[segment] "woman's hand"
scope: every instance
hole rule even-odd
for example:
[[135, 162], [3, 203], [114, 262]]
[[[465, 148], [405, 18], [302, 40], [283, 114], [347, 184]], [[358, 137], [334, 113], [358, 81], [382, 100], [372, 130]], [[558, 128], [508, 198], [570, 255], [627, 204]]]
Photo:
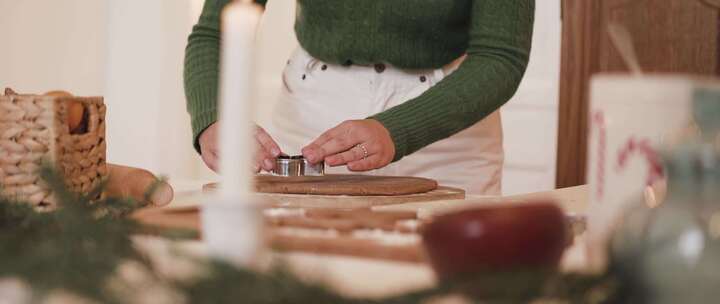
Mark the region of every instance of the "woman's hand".
[[199, 141], [201, 156], [206, 165], [213, 171], [217, 172], [219, 168], [218, 167], [219, 158], [218, 156], [219, 152], [218, 139], [217, 141], [219, 125], [217, 122], [211, 125], [202, 132], [200, 136], [198, 141]]
[[[256, 141], [256, 145], [253, 170], [256, 173], [262, 169], [268, 171], [274, 169], [275, 158], [281, 154], [281, 150], [277, 144], [265, 130], [256, 125], [254, 132], [254, 137]], [[212, 170], [217, 172], [219, 168], [219, 149], [218, 136], [219, 124], [216, 122], [211, 125], [200, 135], [199, 140], [202, 158], [206, 165]]]
[[324, 133], [314, 141], [302, 149], [302, 155], [312, 163], [317, 163], [324, 160], [327, 165], [334, 166], [346, 165], [350, 171], [367, 171], [384, 167], [390, 163], [395, 157], [395, 146], [388, 130], [379, 122], [373, 119], [346, 121]]
[[255, 173], [257, 173], [262, 169], [266, 171], [271, 171], [275, 166], [275, 161], [277, 157], [281, 155], [282, 152], [275, 140], [262, 128], [256, 125], [254, 132], [254, 137], [256, 141], [255, 164], [253, 168]]

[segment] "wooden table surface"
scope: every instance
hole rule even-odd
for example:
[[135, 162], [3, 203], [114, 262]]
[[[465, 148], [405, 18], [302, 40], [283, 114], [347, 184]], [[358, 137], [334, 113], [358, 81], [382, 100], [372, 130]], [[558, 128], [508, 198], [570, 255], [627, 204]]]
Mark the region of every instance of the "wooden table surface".
[[[431, 268], [427, 264], [409, 263], [343, 256], [300, 253], [274, 254], [281, 257], [293, 270], [298, 275], [307, 279], [320, 282], [347, 296], [380, 297], [394, 295], [422, 288], [433, 286], [435, 279]], [[430, 217], [447, 212], [470, 208], [480, 208], [497, 204], [522, 204], [535, 201], [556, 201], [568, 214], [583, 214], [587, 200], [587, 186], [579, 186], [559, 190], [503, 197], [469, 197], [464, 200], [453, 200], [390, 205], [373, 207], [374, 211], [381, 212], [412, 211], [417, 212], [419, 217]], [[197, 213], [202, 197], [199, 189], [181, 188], [174, 202], [163, 208], [140, 211], [135, 217], [146, 223], [169, 227], [196, 229], [200, 226]], [[562, 266], [564, 270], [573, 270], [582, 269], [584, 264], [584, 255], [582, 237], [580, 237], [564, 256]], [[195, 241], [194, 246], [204, 248], [203, 242]], [[459, 303], [454, 300], [447, 303]]]

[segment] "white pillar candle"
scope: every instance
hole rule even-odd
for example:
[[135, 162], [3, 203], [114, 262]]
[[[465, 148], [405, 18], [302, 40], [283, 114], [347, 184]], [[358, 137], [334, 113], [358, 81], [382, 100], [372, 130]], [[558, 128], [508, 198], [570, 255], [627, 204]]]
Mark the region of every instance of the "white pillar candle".
[[212, 256], [243, 267], [251, 267], [261, 250], [262, 222], [257, 204], [253, 202], [251, 195], [252, 174], [250, 169], [254, 148], [252, 139], [253, 117], [253, 109], [252, 104], [254, 84], [254, 76], [253, 72], [255, 36], [256, 28], [261, 15], [261, 9], [258, 5], [236, 1], [226, 6], [222, 15], [222, 41], [220, 73], [220, 105], [219, 109], [220, 129], [220, 163], [221, 185], [219, 193], [208, 198], [202, 209], [201, 219], [203, 228], [203, 237]]
[[253, 69], [254, 61], [255, 31], [261, 15], [260, 6], [236, 1], [226, 6], [222, 14], [222, 38], [220, 86], [220, 156], [220, 172], [222, 180], [220, 195], [226, 198], [246, 198], [251, 191], [251, 163], [254, 149], [252, 140], [253, 116], [252, 102], [254, 85]]

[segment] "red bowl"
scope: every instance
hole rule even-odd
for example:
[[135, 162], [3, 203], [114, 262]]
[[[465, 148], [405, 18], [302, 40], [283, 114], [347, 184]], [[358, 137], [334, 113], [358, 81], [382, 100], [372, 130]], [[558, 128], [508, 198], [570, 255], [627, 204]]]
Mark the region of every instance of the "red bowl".
[[446, 279], [486, 272], [543, 268], [556, 268], [562, 256], [566, 243], [566, 226], [564, 212], [553, 203], [543, 203], [479, 208], [441, 216], [425, 227], [422, 233], [425, 247], [433, 267], [439, 278]]

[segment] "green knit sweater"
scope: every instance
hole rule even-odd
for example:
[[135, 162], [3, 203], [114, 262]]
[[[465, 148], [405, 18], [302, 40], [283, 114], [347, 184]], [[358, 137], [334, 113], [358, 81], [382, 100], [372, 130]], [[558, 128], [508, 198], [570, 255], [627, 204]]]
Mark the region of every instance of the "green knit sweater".
[[[295, 29], [300, 45], [320, 61], [341, 64], [350, 61], [357, 64], [386, 63], [400, 68], [411, 69], [440, 68], [466, 53], [467, 57], [457, 70], [420, 96], [371, 117], [379, 121], [388, 129], [395, 144], [396, 161], [434, 142], [448, 137], [476, 123], [493, 112], [510, 99], [518, 87], [526, 68], [530, 52], [534, 18], [535, 0], [298, 0]], [[191, 116], [195, 148], [198, 149], [198, 135], [217, 119], [217, 109], [220, 33], [220, 11], [231, 0], [206, 0], [201, 17], [190, 35], [186, 51], [184, 76], [188, 110]]]

